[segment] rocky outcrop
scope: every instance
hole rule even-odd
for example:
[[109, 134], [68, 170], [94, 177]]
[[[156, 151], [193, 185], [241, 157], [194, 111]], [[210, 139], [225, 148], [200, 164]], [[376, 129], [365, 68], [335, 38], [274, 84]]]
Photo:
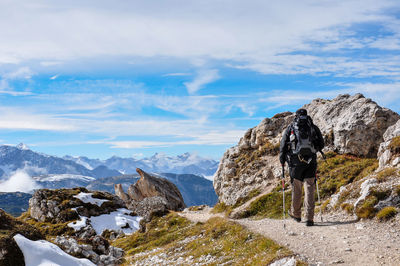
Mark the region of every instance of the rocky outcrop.
[[[285, 112], [263, 120], [259, 125], [248, 130], [240, 140], [238, 145], [227, 150], [221, 160], [217, 171], [214, 177], [214, 188], [220, 201], [228, 205], [235, 205], [239, 200], [244, 198], [254, 191], [264, 191], [271, 186], [275, 186], [276, 178], [280, 176], [282, 171], [278, 158], [280, 140], [283, 132], [294, 119], [294, 114], [290, 112]], [[357, 156], [368, 157], [375, 157], [383, 137], [384, 132], [400, 118], [398, 114], [388, 109], [380, 107], [376, 103], [360, 94], [352, 95], [340, 95], [332, 100], [317, 99], [303, 106], [308, 112], [316, 125], [320, 128], [326, 143], [325, 151], [330, 150], [340, 153], [349, 153]]]
[[378, 154], [379, 162], [379, 168], [381, 169], [387, 166], [396, 167], [400, 167], [400, 120], [398, 120], [397, 123], [387, 129], [383, 136], [384, 141], [381, 143]]
[[347, 95], [340, 95], [332, 100], [317, 99], [306, 105], [304, 107], [312, 118], [315, 124], [318, 125], [324, 135], [328, 145], [328, 148], [342, 154], [349, 153], [357, 156], [368, 157], [376, 157], [380, 144], [383, 140], [383, 135], [388, 128], [399, 120], [400, 116], [396, 113], [386, 108], [382, 108], [369, 98], [365, 98], [362, 94], [357, 94], [353, 96]]
[[[103, 214], [109, 214], [109, 213], [125, 206], [122, 200], [113, 194], [105, 192], [91, 192], [83, 188], [77, 188], [73, 189], [61, 189], [55, 190], [45, 189], [37, 190], [29, 201], [30, 216], [38, 221], [56, 223], [62, 223], [79, 219], [79, 215], [88, 217], [93, 216], [97, 216]], [[81, 193], [92, 193], [94, 198], [105, 201], [100, 205], [84, 202], [75, 196]]]
[[172, 210], [179, 211], [185, 209], [185, 204], [179, 189], [171, 182], [166, 179], [153, 176], [137, 168], [137, 171], [140, 176], [140, 178], [135, 184], [130, 186], [127, 194], [123, 191], [122, 186], [118, 184], [115, 185], [115, 194], [124, 200], [128, 208], [147, 220], [149, 220], [153, 214], [157, 213], [159, 214], [167, 212], [167, 210]]
[[62, 236], [57, 236], [54, 242], [59, 246], [66, 252], [77, 257], [81, 257], [89, 259], [97, 265], [103, 266], [108, 265], [117, 265], [121, 263], [124, 252], [122, 249], [115, 247], [110, 245], [108, 241], [100, 236], [95, 236], [91, 238], [86, 240], [84, 244], [79, 244], [76, 239]]

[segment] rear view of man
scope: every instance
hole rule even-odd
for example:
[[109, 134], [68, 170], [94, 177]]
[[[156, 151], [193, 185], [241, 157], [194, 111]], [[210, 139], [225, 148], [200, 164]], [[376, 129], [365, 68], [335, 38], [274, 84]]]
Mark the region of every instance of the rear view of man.
[[298, 109], [296, 113], [295, 119], [288, 127], [283, 134], [280, 146], [280, 161], [283, 167], [286, 161], [288, 162], [292, 187], [292, 198], [291, 209], [288, 214], [299, 223], [301, 220], [301, 207], [302, 187], [304, 182], [305, 196], [304, 202], [306, 222], [306, 226], [314, 226], [313, 220], [314, 216], [315, 198], [314, 199], [316, 177], [317, 161], [317, 157], [316, 153], [324, 148], [324, 141], [319, 128], [313, 124], [312, 120], [307, 114], [306, 109]]

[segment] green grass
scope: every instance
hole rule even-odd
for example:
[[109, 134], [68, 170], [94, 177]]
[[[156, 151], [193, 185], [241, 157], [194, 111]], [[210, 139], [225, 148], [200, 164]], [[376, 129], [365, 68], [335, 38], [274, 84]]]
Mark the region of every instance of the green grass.
[[377, 210], [374, 206], [380, 201], [385, 199], [390, 196], [391, 192], [391, 190], [387, 190], [381, 191], [383, 190], [378, 190], [372, 189], [369, 196], [368, 195], [360, 207], [358, 205], [355, 211], [357, 217], [362, 218], [370, 218], [368, 219], [374, 218], [377, 214]]
[[377, 217], [379, 221], [386, 221], [394, 217], [395, 217], [398, 212], [398, 211], [395, 207], [391, 206], [383, 208], [381, 211], [379, 211], [376, 216]]
[[[254, 216], [261, 218], [268, 218], [281, 219], [283, 215], [282, 204], [283, 203], [282, 192], [278, 192], [274, 191], [259, 198], [251, 203], [248, 209], [243, 213], [241, 218], [244, 218]], [[289, 208], [291, 203], [291, 192], [287, 191], [289, 192], [285, 192], [285, 204], [286, 212]]]
[[327, 153], [327, 160], [319, 162], [318, 168], [318, 172], [320, 191], [321, 198], [325, 199], [339, 191], [340, 187], [361, 179], [372, 173], [376, 170], [378, 166], [378, 162], [376, 159], [366, 158], [359, 158], [354, 156], [348, 155], [340, 155], [332, 153]]
[[213, 208], [210, 212], [215, 214], [218, 213], [223, 213], [226, 215], [224, 216], [229, 216], [233, 209], [233, 207], [222, 202], [218, 202]]
[[[172, 213], [166, 216], [155, 218], [148, 224], [144, 233], [136, 232], [132, 235], [114, 241], [113, 245], [124, 249], [126, 253], [126, 265], [131, 264], [141, 258], [133, 257], [134, 254], [159, 248], [165, 253], [179, 248], [183, 254], [178, 254], [184, 258], [192, 256], [195, 263], [202, 255], [210, 255], [217, 259], [218, 263], [213, 263], [210, 265], [217, 265], [226, 262], [230, 262], [229, 265], [267, 265], [275, 260], [292, 255], [291, 251], [281, 246], [269, 239], [249, 231], [240, 225], [222, 218], [216, 217], [211, 219], [204, 223], [192, 223], [174, 213]], [[179, 241], [196, 236], [196, 238], [184, 243]]]
[[378, 181], [378, 182], [382, 182], [386, 181], [388, 177], [398, 176], [399, 172], [397, 168], [392, 167], [388, 167], [378, 172], [376, 177]]
[[238, 200], [233, 207], [234, 208], [236, 208], [242, 205], [251, 199], [259, 195], [260, 193], [261, 195], [261, 191], [259, 189], [255, 189], [253, 190], [245, 197]]
[[390, 143], [388, 147], [389, 147], [390, 151], [394, 154], [400, 154], [400, 136], [397, 136], [393, 138]]

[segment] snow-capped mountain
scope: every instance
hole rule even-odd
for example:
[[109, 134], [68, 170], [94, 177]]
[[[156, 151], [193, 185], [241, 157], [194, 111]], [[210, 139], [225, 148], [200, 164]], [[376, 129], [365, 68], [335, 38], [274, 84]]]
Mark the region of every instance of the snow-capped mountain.
[[103, 161], [96, 159], [90, 159], [86, 157], [77, 157], [65, 156], [64, 159], [71, 160], [85, 166], [90, 169], [103, 165], [107, 166], [110, 169], [115, 169], [125, 174], [132, 174], [136, 173], [136, 168], [140, 168], [145, 171], [159, 173], [191, 174], [205, 176], [211, 176], [216, 172], [218, 165], [217, 161], [200, 157], [196, 154], [186, 153], [174, 157], [172, 156], [168, 156], [163, 153], [157, 153], [152, 156], [144, 159], [124, 158], [115, 156]]
[[76, 162], [57, 157], [35, 152], [29, 149], [27, 145], [23, 144], [20, 144], [16, 146], [4, 145], [0, 146], [0, 178], [7, 178], [18, 170], [22, 170], [30, 176], [57, 175], [67, 174], [93, 177], [97, 178], [106, 176], [121, 175], [117, 170], [111, 170], [104, 166], [94, 167], [90, 169]]

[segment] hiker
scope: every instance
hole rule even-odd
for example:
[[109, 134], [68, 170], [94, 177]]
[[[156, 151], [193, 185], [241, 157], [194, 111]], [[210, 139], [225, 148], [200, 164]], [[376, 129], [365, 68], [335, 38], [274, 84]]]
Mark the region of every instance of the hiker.
[[290, 178], [292, 186], [292, 199], [290, 211], [287, 213], [296, 221], [301, 223], [301, 209], [302, 187], [304, 182], [305, 194], [304, 204], [305, 210], [306, 226], [314, 226], [314, 214], [315, 200], [314, 196], [315, 190], [317, 163], [317, 157], [316, 153], [324, 148], [324, 141], [320, 130], [317, 126], [313, 124], [312, 120], [305, 109], [298, 109], [296, 113], [295, 119], [288, 127], [283, 134], [280, 146], [280, 154], [279, 158], [283, 168], [287, 160], [289, 167]]

